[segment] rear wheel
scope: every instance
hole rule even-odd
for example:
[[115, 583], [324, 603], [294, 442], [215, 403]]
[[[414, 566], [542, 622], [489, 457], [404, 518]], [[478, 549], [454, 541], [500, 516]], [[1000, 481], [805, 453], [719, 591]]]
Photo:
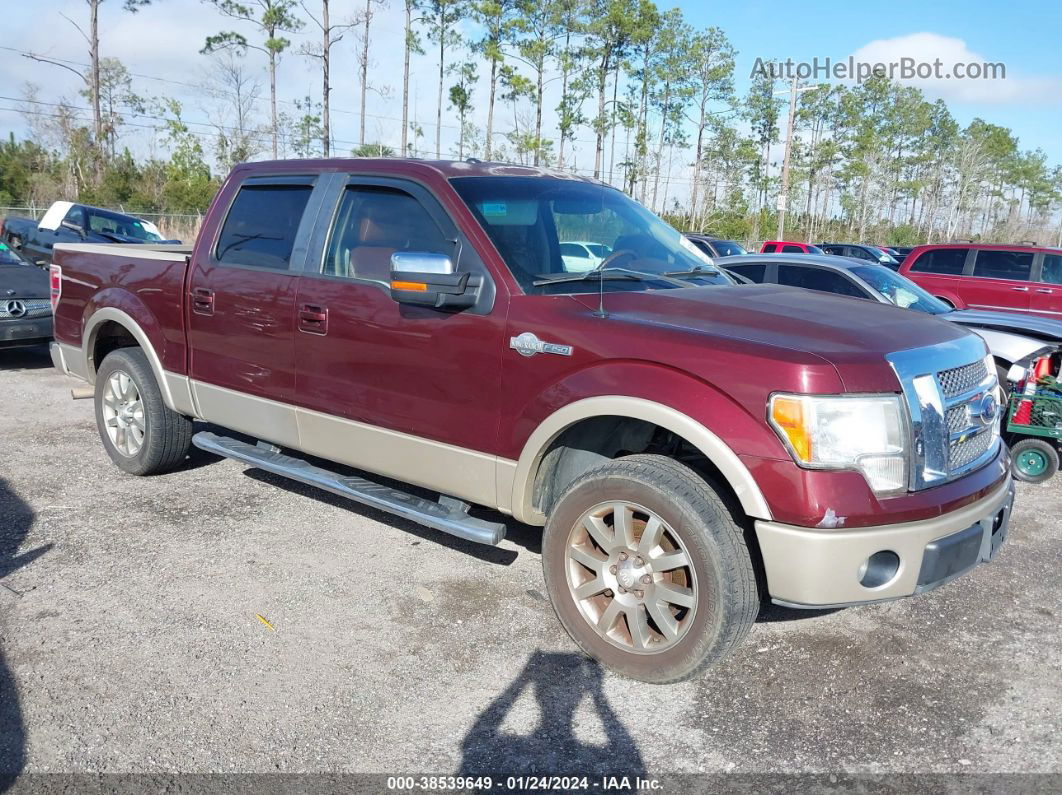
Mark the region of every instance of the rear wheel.
[[1019, 480], [1030, 483], [1040, 483], [1049, 479], [1058, 471], [1060, 462], [1058, 452], [1054, 445], [1042, 439], [1030, 438], [1025, 438], [1014, 444], [1011, 448], [1013, 474]]
[[741, 528], [712, 487], [688, 467], [660, 455], [634, 455], [606, 463], [578, 478], [559, 499], [546, 526], [543, 547], [544, 578], [555, 610], [563, 626], [584, 651], [618, 673], [647, 682], [666, 683], [687, 679], [725, 656], [747, 635], [760, 608], [754, 572]]
[[135, 475], [159, 474], [173, 469], [185, 460], [191, 443], [192, 421], [167, 407], [145, 354], [138, 348], [122, 348], [107, 355], [97, 372], [95, 394], [97, 424], [104, 446], [112, 460], [122, 470]]

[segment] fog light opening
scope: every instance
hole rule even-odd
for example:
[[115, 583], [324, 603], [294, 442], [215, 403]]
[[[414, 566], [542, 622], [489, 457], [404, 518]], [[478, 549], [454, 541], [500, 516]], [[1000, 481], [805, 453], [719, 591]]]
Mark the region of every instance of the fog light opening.
[[857, 578], [862, 586], [868, 588], [877, 588], [887, 584], [893, 580], [897, 574], [900, 566], [900, 558], [896, 553], [890, 550], [881, 550], [868, 557], [861, 565], [857, 573]]

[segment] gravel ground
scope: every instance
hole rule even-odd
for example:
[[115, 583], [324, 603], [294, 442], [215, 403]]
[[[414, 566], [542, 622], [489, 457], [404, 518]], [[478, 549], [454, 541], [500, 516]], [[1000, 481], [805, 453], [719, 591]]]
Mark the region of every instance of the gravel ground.
[[98, 439], [90, 401], [70, 401], [72, 381], [53, 372], [45, 350], [0, 351], [0, 772], [356, 772], [673, 774], [707, 772], [1048, 772], [1062, 775], [1061, 477], [1041, 486], [1020, 485], [1009, 540], [997, 561], [934, 593], [902, 602], [822, 613], [767, 608], [743, 648], [697, 681], [655, 688], [619, 678], [578, 656], [543, 596], [538, 533], [517, 525], [500, 548], [481, 548], [198, 451], [180, 472], [143, 480], [124, 475], [111, 464]]

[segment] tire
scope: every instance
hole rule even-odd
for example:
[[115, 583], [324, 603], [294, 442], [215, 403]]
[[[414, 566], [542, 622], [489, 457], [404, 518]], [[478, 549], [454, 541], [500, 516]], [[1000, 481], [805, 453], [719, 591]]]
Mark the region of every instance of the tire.
[[1012, 466], [1012, 471], [1015, 478], [1021, 481], [1029, 483], [1041, 483], [1049, 479], [1058, 471], [1060, 462], [1057, 448], [1052, 444], [1042, 439], [1034, 438], [1023, 438], [1011, 446]]
[[172, 470], [184, 461], [190, 448], [193, 426], [192, 421], [167, 407], [146, 356], [140, 348], [117, 349], [105, 357], [97, 373], [94, 402], [98, 429], [105, 449], [114, 463], [125, 472], [140, 476], [159, 474]]
[[[754, 569], [741, 527], [712, 486], [688, 467], [664, 456], [640, 454], [610, 461], [580, 476], [567, 488], [553, 507], [544, 532], [542, 562], [546, 586], [558, 619], [579, 647], [611, 670], [639, 681], [661, 684], [687, 680], [723, 658], [747, 636], [761, 607]], [[630, 508], [621, 520], [613, 504]], [[620, 526], [630, 527], [622, 544]], [[666, 566], [684, 560], [688, 565]]]

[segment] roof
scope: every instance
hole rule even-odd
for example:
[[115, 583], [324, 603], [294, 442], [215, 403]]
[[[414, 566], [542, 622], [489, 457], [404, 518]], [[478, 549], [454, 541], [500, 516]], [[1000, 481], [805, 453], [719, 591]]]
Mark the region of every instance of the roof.
[[241, 164], [237, 168], [252, 171], [297, 171], [301, 168], [308, 168], [314, 171], [337, 170], [356, 172], [394, 172], [411, 173], [431, 171], [445, 178], [481, 176], [546, 177], [578, 181], [594, 184], [605, 184], [592, 178], [573, 174], [562, 170], [538, 166], [527, 166], [509, 163], [482, 161], [471, 158], [464, 160], [428, 160], [412, 158], [318, 158], [314, 159], [294, 159], [270, 161], [257, 161]]
[[934, 249], [966, 249], [989, 250], [1000, 250], [1020, 252], [1042, 252], [1052, 254], [1059, 254], [1062, 249], [1048, 246], [1039, 246], [1020, 244], [996, 243], [969, 243], [949, 243], [925, 244], [912, 248], [911, 253]]
[[764, 254], [756, 252], [749, 254], [715, 258], [716, 263], [725, 266], [731, 266], [749, 263], [751, 259], [760, 262], [807, 265], [835, 269], [848, 269], [856, 267], [886, 267], [869, 261], [837, 255], [816, 254], [777, 253]]

